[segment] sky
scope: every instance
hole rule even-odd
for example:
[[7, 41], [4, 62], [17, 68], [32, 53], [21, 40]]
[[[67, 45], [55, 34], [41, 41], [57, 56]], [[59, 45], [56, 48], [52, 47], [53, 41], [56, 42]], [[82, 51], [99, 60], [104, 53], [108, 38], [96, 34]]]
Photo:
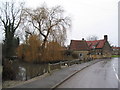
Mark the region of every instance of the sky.
[[70, 40], [81, 40], [82, 38], [86, 38], [85, 39], [89, 36], [94, 35], [98, 36], [99, 39], [103, 39], [104, 37], [104, 35], [108, 35], [108, 40], [110, 43], [110, 44], [118, 46], [118, 1], [120, 0], [15, 0], [18, 1], [25, 1], [27, 7], [35, 8], [43, 4], [44, 3], [46, 3], [48, 7], [51, 7], [59, 5], [65, 10], [65, 15], [71, 17], [72, 23], [72, 27], [68, 30], [67, 35], [67, 44], [71, 43], [70, 42]]

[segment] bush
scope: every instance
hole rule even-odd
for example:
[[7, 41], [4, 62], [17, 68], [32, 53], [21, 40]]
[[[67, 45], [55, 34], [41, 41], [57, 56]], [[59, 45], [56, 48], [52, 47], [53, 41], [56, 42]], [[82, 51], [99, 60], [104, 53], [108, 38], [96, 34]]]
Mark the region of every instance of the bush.
[[72, 52], [72, 56], [74, 59], [78, 59], [79, 56], [77, 55], [79, 54], [73, 53]]
[[46, 62], [50, 62], [48, 61], [52, 62], [56, 61], [63, 60], [64, 57], [62, 53], [63, 49], [63, 48], [59, 43], [55, 42], [52, 41], [52, 42], [47, 43], [47, 47], [45, 49], [43, 54], [42, 52], [43, 56], [42, 59]]
[[64, 56], [71, 56], [73, 52], [70, 50], [65, 50], [64, 52]]
[[3, 66], [2, 79], [5, 80], [14, 80], [16, 77], [14, 70], [12, 67], [13, 66], [9, 63], [8, 63]]
[[27, 43], [28, 44], [21, 44], [17, 49], [17, 55], [19, 58], [20, 59], [24, 61], [32, 63], [37, 61], [39, 59], [40, 61], [39, 55], [40, 57], [40, 50], [39, 49], [41, 45], [41, 41], [39, 39], [37, 35], [32, 35], [28, 38]]

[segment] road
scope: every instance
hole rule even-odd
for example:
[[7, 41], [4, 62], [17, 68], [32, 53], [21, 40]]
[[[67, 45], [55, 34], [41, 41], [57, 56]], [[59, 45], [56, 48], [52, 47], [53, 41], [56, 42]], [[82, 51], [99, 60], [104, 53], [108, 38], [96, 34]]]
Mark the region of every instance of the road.
[[[58, 88], [118, 88], [118, 82], [120, 82], [120, 80], [118, 76], [118, 58], [114, 58], [112, 59], [108, 59], [104, 61], [101, 61], [91, 66], [84, 69], [78, 73], [76, 74], [72, 77], [57, 87]], [[120, 58], [119, 59], [120, 61]]]

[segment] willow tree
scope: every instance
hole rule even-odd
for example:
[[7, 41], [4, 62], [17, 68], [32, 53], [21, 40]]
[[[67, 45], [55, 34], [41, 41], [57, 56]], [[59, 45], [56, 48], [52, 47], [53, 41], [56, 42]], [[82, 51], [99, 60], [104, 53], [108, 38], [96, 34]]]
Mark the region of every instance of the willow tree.
[[[22, 19], [23, 13], [23, 8], [24, 4], [22, 3], [16, 4], [18, 3], [12, 2], [8, 2], [2, 3], [1, 1], [0, 5], [1, 3], [0, 8], [0, 19], [1, 25], [5, 34], [4, 33], [5, 37], [4, 43], [5, 47], [5, 53], [7, 57], [11, 56], [12, 52], [13, 52], [12, 48], [14, 43], [15, 43], [14, 41], [15, 37], [15, 33], [16, 31], [19, 27], [23, 18]], [[18, 39], [17, 43], [19, 41]]]
[[66, 17], [62, 14], [64, 14], [64, 10], [59, 6], [54, 7], [50, 8], [49, 9], [46, 5], [42, 5], [44, 6], [38, 7], [38, 8], [33, 10], [29, 9], [26, 9], [26, 11], [30, 24], [31, 22], [34, 28], [35, 26], [36, 30], [38, 30], [40, 36], [42, 36], [43, 43], [42, 44], [42, 48], [43, 50], [46, 46], [46, 44], [48, 40], [51, 41], [56, 41], [60, 43], [62, 45], [64, 45], [64, 43], [66, 39], [66, 31], [69, 27], [71, 23], [70, 18], [66, 16]]

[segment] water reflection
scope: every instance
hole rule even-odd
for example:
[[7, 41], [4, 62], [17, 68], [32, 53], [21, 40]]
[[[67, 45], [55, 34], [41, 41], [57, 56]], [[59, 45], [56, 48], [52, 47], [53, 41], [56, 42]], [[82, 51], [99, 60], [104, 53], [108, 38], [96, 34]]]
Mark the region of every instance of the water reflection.
[[18, 61], [14, 61], [12, 66], [16, 69], [13, 70], [15, 70], [16, 76], [16, 80], [27, 80], [32, 78], [43, 74], [47, 72], [48, 65], [46, 64], [32, 64]]
[[19, 67], [19, 71], [16, 77], [17, 77], [18, 80], [26, 80], [26, 69], [20, 66]]

